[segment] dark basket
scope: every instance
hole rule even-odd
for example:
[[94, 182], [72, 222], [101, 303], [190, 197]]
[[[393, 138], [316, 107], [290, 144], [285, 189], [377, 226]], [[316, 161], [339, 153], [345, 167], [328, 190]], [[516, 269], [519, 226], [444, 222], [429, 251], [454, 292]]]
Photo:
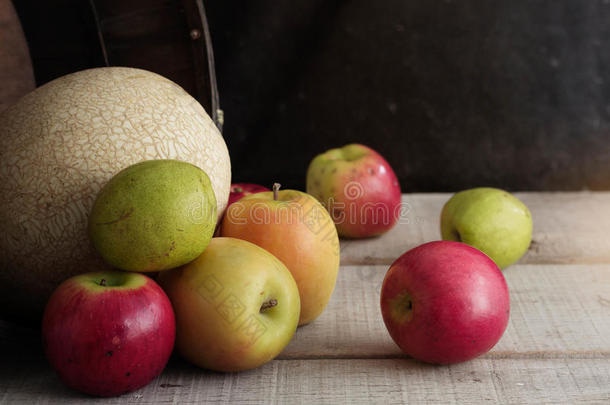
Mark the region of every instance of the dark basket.
[[67, 0], [48, 2], [41, 2], [37, 0], [13, 0], [21, 20], [29, 46], [38, 85], [69, 73], [89, 68], [104, 66], [122, 66], [142, 68], [162, 75], [177, 83], [199, 101], [220, 129], [224, 120], [220, 107], [214, 67], [214, 56], [203, 0]]
[[163, 75], [175, 81], [196, 98], [210, 114], [217, 126], [222, 129], [223, 115], [219, 107], [219, 99], [215, 74], [213, 50], [204, 7], [202, 0], [165, 1], [159, 0], [89, 0], [95, 21], [104, 61], [107, 66], [125, 66], [143, 68]]

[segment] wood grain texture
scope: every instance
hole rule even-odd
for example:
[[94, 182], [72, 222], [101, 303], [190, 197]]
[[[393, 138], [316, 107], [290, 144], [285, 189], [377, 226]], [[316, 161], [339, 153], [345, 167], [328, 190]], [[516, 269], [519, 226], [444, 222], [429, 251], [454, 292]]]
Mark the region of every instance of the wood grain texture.
[[[348, 403], [352, 404], [387, 403], [500, 403], [523, 404], [556, 403], [604, 403], [610, 400], [610, 370], [607, 359], [546, 359], [525, 362], [513, 359], [479, 359], [451, 366], [430, 366], [407, 359], [324, 360], [276, 360], [258, 369], [240, 373], [221, 374], [204, 371], [178, 361], [171, 364], [161, 377], [142, 389], [116, 398], [92, 401], [106, 404], [149, 403], [194, 404], [216, 402], [223, 403], [262, 403], [327, 404]], [[33, 404], [78, 404], [90, 399], [63, 386], [53, 372], [40, 362], [0, 373], [0, 403]]]
[[[529, 250], [520, 261], [521, 264], [544, 263], [610, 263], [610, 212], [610, 192], [560, 192], [554, 193], [525, 192], [514, 194], [530, 208], [534, 224], [533, 242]], [[407, 250], [425, 242], [440, 239], [440, 215], [443, 205], [453, 195], [447, 192], [438, 194], [404, 194], [402, 200], [404, 208], [400, 221], [393, 229], [380, 237], [360, 240], [342, 240], [342, 264], [390, 264]]]
[[[160, 377], [141, 390], [116, 398], [91, 401], [112, 404], [135, 403], [139, 404], [162, 403], [191, 404], [209, 402], [254, 403], [436, 403], [502, 403], [521, 404], [560, 403], [610, 403], [610, 264], [600, 259], [605, 240], [602, 235], [608, 216], [603, 205], [609, 198], [610, 193], [563, 193], [555, 195], [527, 193], [519, 195], [534, 212], [536, 236], [555, 243], [529, 252], [531, 264], [516, 264], [504, 270], [511, 296], [511, 318], [506, 332], [498, 344], [488, 353], [475, 360], [451, 366], [433, 366], [420, 363], [406, 357], [391, 340], [383, 324], [378, 303], [381, 283], [389, 265], [342, 265], [334, 294], [325, 312], [314, 322], [298, 329], [293, 340], [278, 359], [258, 369], [240, 373], [220, 374], [199, 369], [174, 356]], [[63, 386], [45, 361], [37, 331], [0, 322], [0, 403], [78, 404], [91, 399]], [[431, 218], [449, 195], [405, 195], [412, 206], [412, 217]], [[430, 226], [420, 219], [418, 227], [407, 228], [407, 244], [417, 244], [412, 240], [428, 240], [437, 230], [437, 224]], [[536, 264], [552, 254], [568, 256], [565, 249], [580, 255], [572, 264]], [[385, 254], [393, 252], [381, 242], [383, 238], [363, 242], [363, 246], [376, 240], [378, 250]]]
[[[506, 332], [498, 344], [484, 358], [533, 359], [605, 358], [610, 360], [610, 265], [518, 265], [504, 270], [511, 296], [511, 316]], [[279, 359], [380, 359], [405, 357], [391, 339], [384, 326], [379, 307], [379, 291], [388, 266], [341, 266], [336, 288], [328, 306], [321, 316], [310, 324], [300, 327], [290, 344], [280, 355]], [[12, 356], [16, 352], [18, 357], [33, 350], [40, 350], [38, 331], [0, 322], [0, 357]]]
[[[484, 356], [490, 358], [548, 358], [601, 357], [610, 359], [610, 265], [517, 265], [504, 270], [511, 296], [511, 316], [506, 332], [494, 349]], [[290, 344], [279, 357], [286, 359], [329, 358], [383, 358], [402, 357], [401, 353], [389, 336], [383, 323], [379, 306], [379, 296], [382, 280], [389, 266], [341, 266], [336, 289], [326, 311], [313, 323], [300, 328]]]

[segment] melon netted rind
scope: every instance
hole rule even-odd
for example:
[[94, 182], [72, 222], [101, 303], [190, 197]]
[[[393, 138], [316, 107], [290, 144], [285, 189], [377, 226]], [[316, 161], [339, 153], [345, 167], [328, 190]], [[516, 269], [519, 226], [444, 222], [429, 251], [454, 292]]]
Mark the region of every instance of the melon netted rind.
[[14, 319], [38, 319], [49, 295], [60, 282], [74, 274], [106, 268], [93, 251], [87, 238], [87, 218], [97, 193], [112, 176], [128, 166], [146, 159], [177, 159], [191, 163], [203, 169], [211, 180], [218, 204], [218, 216], [222, 214], [228, 200], [231, 176], [229, 154], [222, 136], [202, 106], [179, 86], [159, 75], [139, 69], [114, 67], [86, 70], [65, 76], [48, 83], [28, 94], [0, 114], [0, 241], [0, 314]]

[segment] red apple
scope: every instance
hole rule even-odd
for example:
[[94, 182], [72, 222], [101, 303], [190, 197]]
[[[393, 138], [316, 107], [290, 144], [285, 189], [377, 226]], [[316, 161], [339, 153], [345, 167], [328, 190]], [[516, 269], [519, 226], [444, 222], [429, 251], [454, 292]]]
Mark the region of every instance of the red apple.
[[448, 364], [469, 360], [489, 351], [500, 339], [507, 325], [509, 317], [509, 295], [507, 285], [501, 271], [491, 259], [480, 251], [460, 242], [437, 241], [424, 244], [406, 252], [392, 264], [385, 277], [381, 292], [381, 310], [385, 324], [392, 338], [405, 353], [421, 361], [440, 364]]
[[175, 337], [175, 317], [168, 297], [156, 283], [143, 274], [110, 271], [78, 275], [63, 282], [51, 296], [45, 310], [42, 326], [43, 341], [47, 358], [65, 384], [79, 391], [98, 396], [116, 396], [143, 387], [160, 374], [166, 364], [173, 349]]
[[[271, 190], [263, 186], [257, 184], [249, 183], [236, 183], [232, 184], [231, 183], [229, 199], [227, 204], [227, 208], [233, 203], [239, 201], [245, 196], [262, 192], [267, 192]], [[218, 224], [214, 234], [216, 237], [220, 236], [220, 225], [222, 219]]]
[[315, 157], [310, 164], [307, 173], [307, 192], [317, 198], [328, 210], [336, 225], [340, 236], [354, 238], [368, 237], [382, 234], [394, 226], [400, 216], [401, 204], [401, 195], [400, 186], [394, 172], [388, 163], [380, 154], [368, 147], [358, 144], [351, 144], [340, 148], [332, 149]]
[[233, 203], [239, 200], [244, 196], [261, 192], [272, 191], [266, 187], [260, 185], [249, 183], [235, 183], [231, 185], [229, 198], [228, 202], [227, 207]]

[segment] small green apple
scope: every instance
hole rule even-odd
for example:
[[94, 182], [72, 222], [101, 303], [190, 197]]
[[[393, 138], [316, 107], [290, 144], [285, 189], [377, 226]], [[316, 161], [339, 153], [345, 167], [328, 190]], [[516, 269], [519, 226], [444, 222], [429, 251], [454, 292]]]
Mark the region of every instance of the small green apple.
[[457, 193], [444, 205], [441, 215], [441, 234], [443, 240], [461, 241], [482, 251], [490, 257], [500, 268], [504, 268], [519, 260], [529, 247], [532, 236], [532, 220], [530, 212], [526, 205], [510, 193], [500, 189], [483, 187], [466, 190]]

